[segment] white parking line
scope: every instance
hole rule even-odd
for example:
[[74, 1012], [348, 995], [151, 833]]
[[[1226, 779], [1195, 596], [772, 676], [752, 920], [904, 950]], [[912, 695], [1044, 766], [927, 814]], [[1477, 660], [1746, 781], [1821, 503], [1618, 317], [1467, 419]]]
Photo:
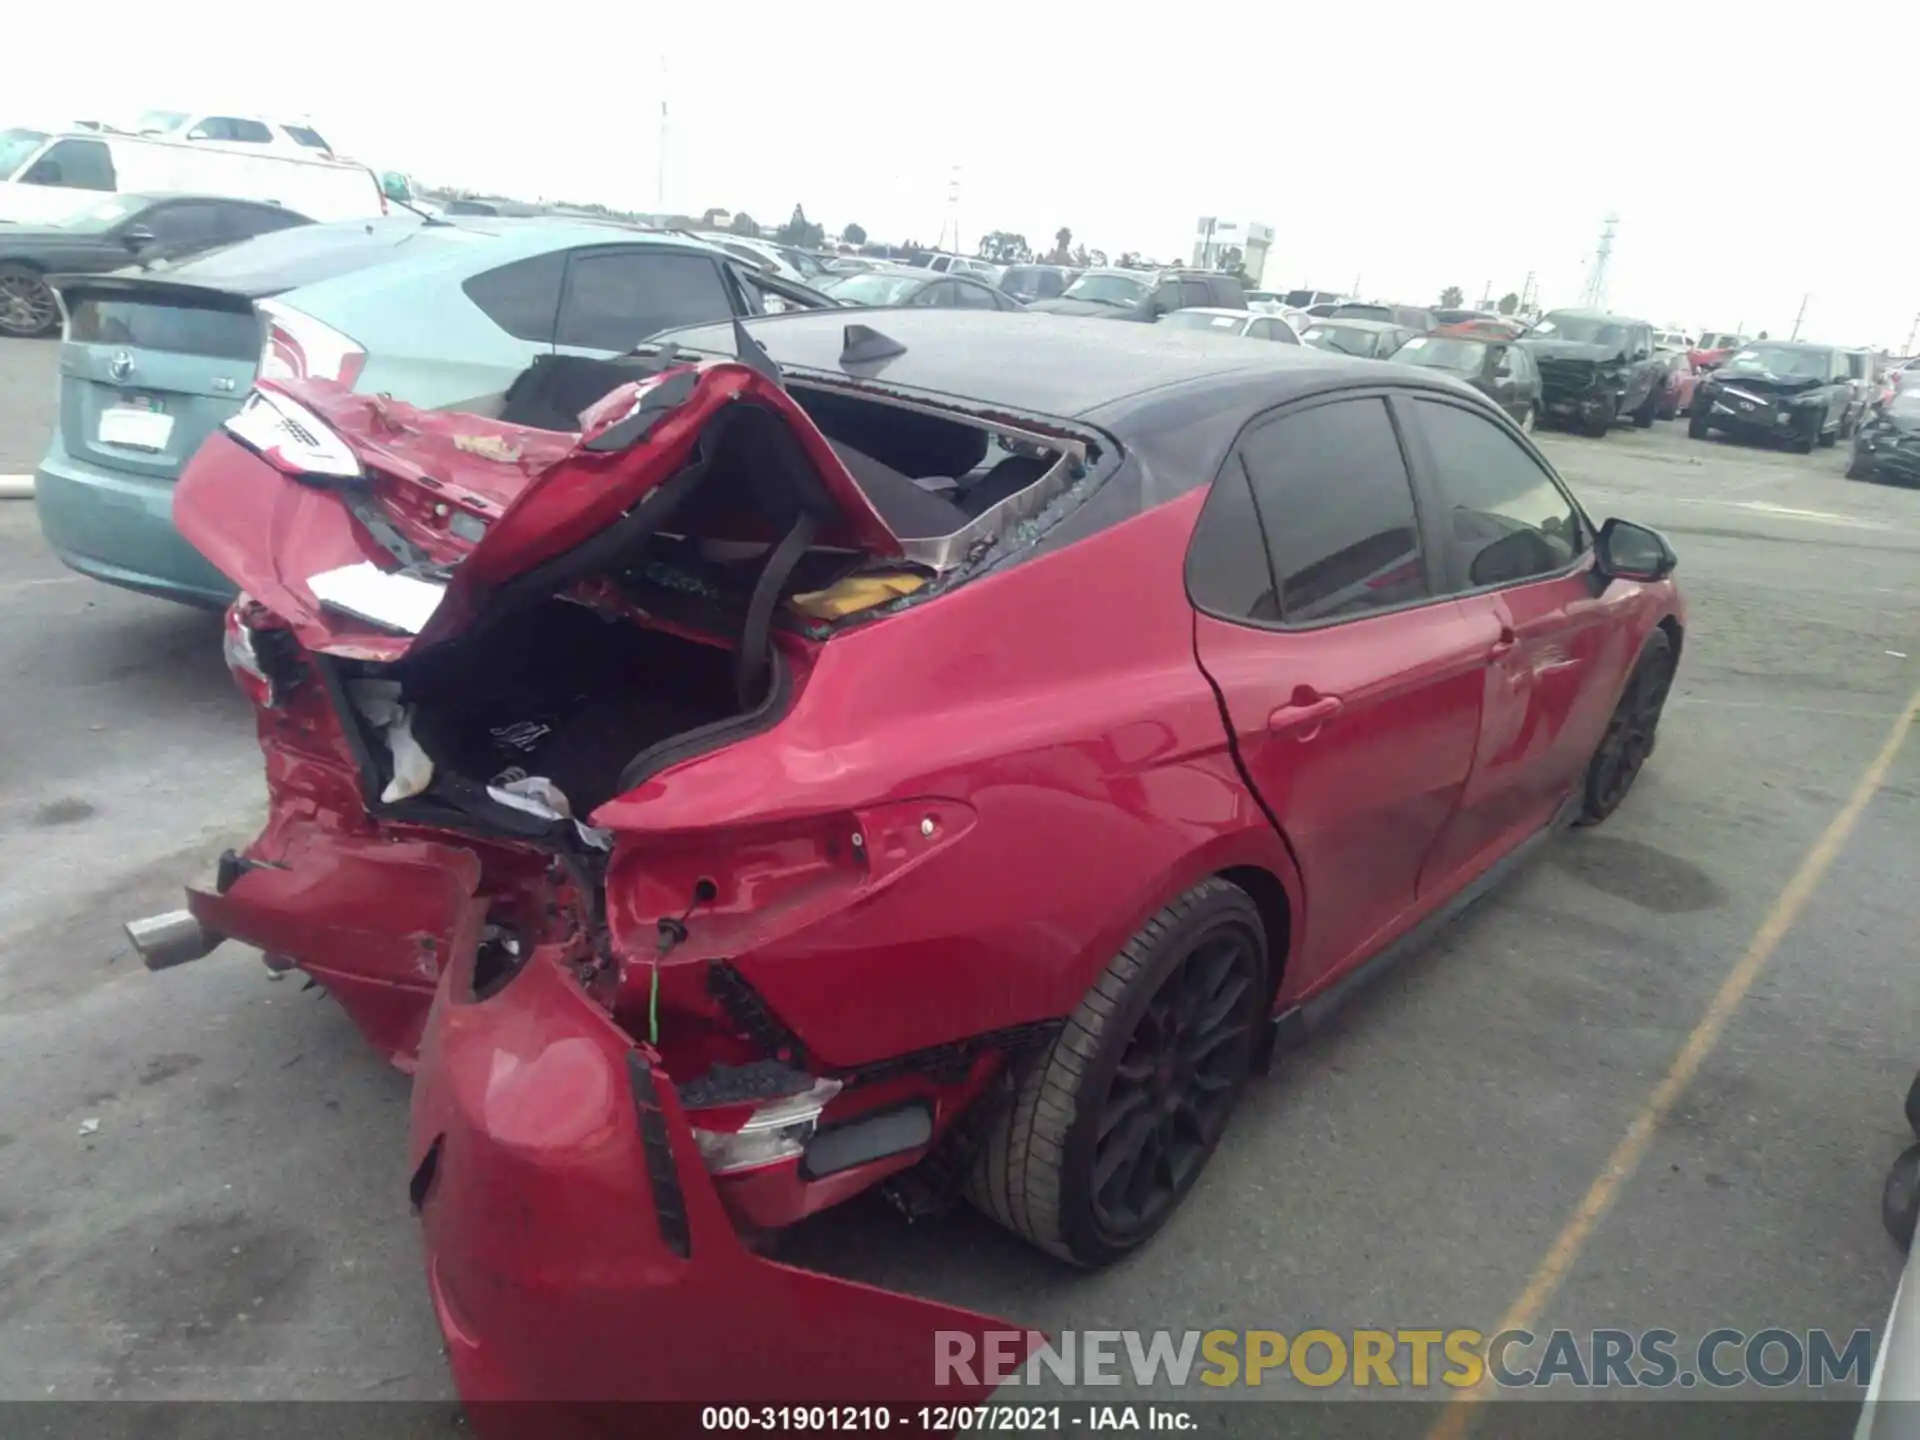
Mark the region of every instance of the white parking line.
[[1729, 502], [1737, 507], [1759, 513], [1867, 529], [1883, 530], [1893, 528], [1885, 523], [1827, 512], [1789, 507], [1758, 500]]

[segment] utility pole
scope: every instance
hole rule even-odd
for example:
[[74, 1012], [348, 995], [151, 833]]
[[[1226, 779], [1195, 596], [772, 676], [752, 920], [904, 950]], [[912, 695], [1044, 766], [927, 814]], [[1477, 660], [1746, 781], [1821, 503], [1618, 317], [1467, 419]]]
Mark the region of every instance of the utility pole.
[[1359, 272], [1356, 272], [1351, 293], [1352, 297], [1357, 300], [1360, 296], [1360, 288], [1361, 276]]
[[1803, 292], [1803, 298], [1795, 321], [1790, 339], [1797, 340], [1799, 335], [1806, 311], [1809, 295]]
[[1920, 314], [1916, 314], [1915, 318], [1902, 353], [1902, 357], [1911, 356], [1914, 352], [1915, 337], [1920, 334]]
[[943, 239], [949, 226], [952, 230], [951, 253], [957, 254], [961, 253], [958, 210], [960, 187], [960, 166], [955, 164], [950, 166], [948, 202], [948, 219], [941, 232]]
[[1590, 310], [1603, 310], [1606, 302], [1607, 271], [1619, 220], [1617, 214], [1610, 214], [1605, 219], [1602, 232], [1594, 255], [1583, 300], [1583, 307]]
[[1477, 308], [1484, 310], [1489, 309], [1491, 304], [1491, 288], [1492, 282], [1490, 278], [1484, 282], [1482, 297]]
[[1533, 298], [1532, 294], [1535, 281], [1535, 271], [1529, 270], [1526, 274], [1520, 296], [1518, 311], [1523, 314], [1527, 313]]

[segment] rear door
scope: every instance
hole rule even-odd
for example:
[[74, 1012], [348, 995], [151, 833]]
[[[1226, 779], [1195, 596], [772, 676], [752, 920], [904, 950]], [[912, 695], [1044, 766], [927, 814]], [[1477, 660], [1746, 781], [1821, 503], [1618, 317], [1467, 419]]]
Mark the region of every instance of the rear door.
[[1421, 541], [1418, 506], [1388, 400], [1374, 392], [1286, 409], [1248, 428], [1219, 474], [1195, 532], [1187, 571], [1196, 617], [1196, 656], [1220, 694], [1244, 770], [1299, 858], [1307, 898], [1301, 983], [1311, 988], [1373, 949], [1415, 903], [1420, 870], [1466, 783], [1479, 732], [1484, 669], [1495, 626], [1437, 595], [1440, 577]]
[[1508, 430], [1470, 404], [1423, 395], [1403, 405], [1445, 588], [1486, 638], [1482, 719], [1470, 779], [1419, 883], [1423, 895], [1449, 892], [1548, 821], [1579, 778], [1600, 739], [1624, 670], [1623, 642], [1608, 623], [1608, 603], [1593, 581], [1593, 537], [1581, 511], [1543, 462]]
[[261, 349], [260, 325], [247, 298], [163, 281], [102, 280], [74, 280], [62, 290], [70, 321], [61, 350], [60, 424], [62, 440], [69, 455], [109, 469], [171, 481], [209, 432], [234, 412], [253, 381]]
[[569, 253], [554, 342], [560, 353], [599, 356], [626, 353], [660, 330], [725, 320], [736, 313], [736, 301], [716, 258], [653, 246], [630, 245], [575, 249]]

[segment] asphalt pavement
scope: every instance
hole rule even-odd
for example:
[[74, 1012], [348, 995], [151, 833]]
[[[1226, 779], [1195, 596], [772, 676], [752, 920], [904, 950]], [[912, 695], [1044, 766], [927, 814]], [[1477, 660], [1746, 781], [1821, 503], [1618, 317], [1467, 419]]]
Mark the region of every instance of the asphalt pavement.
[[[1044, 1329], [1479, 1329], [1526, 1311], [1535, 1328], [1856, 1330], [1883, 1321], [1901, 1261], [1878, 1222], [1880, 1181], [1908, 1136], [1900, 1101], [1920, 1062], [1913, 882], [1920, 817], [1920, 738], [1893, 757], [1812, 896], [1723, 1015], [1724, 1029], [1670, 1107], [1647, 1109], [1664, 1075], [1869, 771], [1920, 680], [1920, 494], [1844, 481], [1841, 451], [1803, 457], [1687, 440], [1683, 421], [1595, 440], [1547, 435], [1542, 443], [1593, 511], [1661, 526], [1677, 547], [1694, 619], [1658, 751], [1625, 808], [1605, 826], [1559, 838], [1514, 882], [1361, 997], [1255, 1089], [1191, 1201], [1145, 1253], [1099, 1275], [1068, 1272], [969, 1213], [910, 1227], [874, 1204], [827, 1216], [792, 1241], [793, 1259], [990, 1311]], [[222, 668], [216, 620], [70, 576], [42, 547], [31, 503], [0, 504], [0, 952], [0, 1397], [450, 1398], [404, 1190], [405, 1079], [383, 1066], [329, 999], [270, 976], [237, 946], [159, 977], [143, 972], [118, 934], [119, 921], [173, 904], [180, 884], [257, 823], [262, 793], [249, 713]], [[0, 473], [30, 470], [52, 419], [52, 344], [0, 343]], [[1647, 1144], [1589, 1231], [1563, 1234], [1638, 1118]], [[1794, 1390], [1802, 1433], [1848, 1434], [1858, 1389]]]

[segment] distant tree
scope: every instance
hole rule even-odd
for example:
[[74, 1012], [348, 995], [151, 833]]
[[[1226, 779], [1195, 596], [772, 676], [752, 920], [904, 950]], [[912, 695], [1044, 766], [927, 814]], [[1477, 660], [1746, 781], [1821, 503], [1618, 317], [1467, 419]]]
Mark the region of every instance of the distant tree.
[[843, 229], [841, 238], [845, 243], [856, 246], [864, 245], [868, 238], [867, 233], [863, 227], [856, 223], [849, 223]]
[[1108, 258], [1106, 252], [1098, 249], [1085, 251], [1089, 265], [1102, 269], [1108, 265]]
[[1511, 316], [1517, 311], [1520, 301], [1519, 295], [1514, 292], [1508, 292], [1498, 299], [1496, 307], [1501, 316]]
[[1241, 274], [1244, 264], [1244, 252], [1239, 246], [1227, 245], [1219, 253], [1216, 260], [1216, 267], [1219, 271], [1231, 274]]
[[825, 234], [823, 226], [807, 221], [802, 205], [796, 204], [789, 221], [776, 232], [774, 238], [784, 244], [801, 247], [813, 248], [823, 243]]
[[1459, 308], [1463, 303], [1464, 296], [1462, 290], [1456, 285], [1450, 285], [1441, 292], [1439, 303], [1442, 308]]
[[1054, 248], [1047, 258], [1053, 263], [1062, 264], [1070, 263], [1072, 256], [1072, 230], [1064, 226], [1056, 231]]
[[1117, 268], [1130, 269], [1143, 268], [1141, 256], [1138, 252], [1122, 252], [1116, 262]]
[[736, 212], [728, 228], [730, 232], [750, 238], [757, 238], [761, 233], [760, 227], [747, 212]]
[[1023, 235], [995, 229], [982, 237], [978, 253], [979, 257], [1000, 264], [1026, 263], [1032, 259], [1032, 251]]
[[1083, 269], [1090, 267], [1091, 263], [1089, 252], [1084, 244], [1076, 247], [1067, 258], [1067, 262], [1075, 267]]

